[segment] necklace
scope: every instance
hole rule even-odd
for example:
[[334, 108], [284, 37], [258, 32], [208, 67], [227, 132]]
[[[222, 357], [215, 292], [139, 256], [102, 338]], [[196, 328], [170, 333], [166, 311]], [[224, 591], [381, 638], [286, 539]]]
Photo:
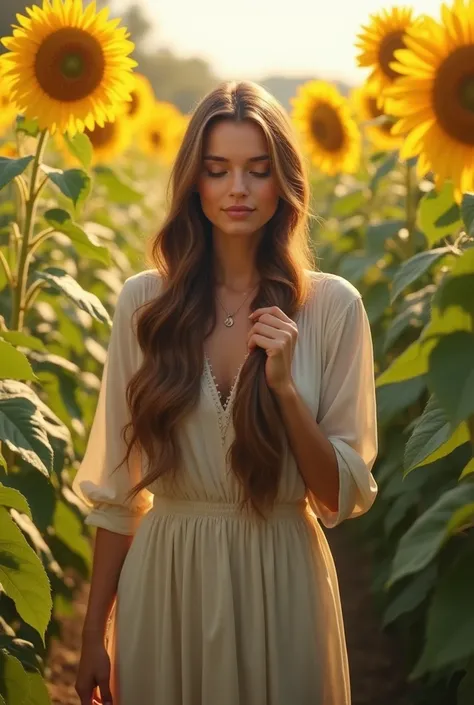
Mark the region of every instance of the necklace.
[[232, 313], [228, 312], [223, 305], [216, 293], [216, 297], [218, 301], [225, 313], [226, 317], [223, 324], [227, 327], [230, 327], [234, 325], [234, 318], [247, 299], [250, 294], [258, 288], [259, 284], [257, 284], [252, 290], [248, 292], [239, 307]]

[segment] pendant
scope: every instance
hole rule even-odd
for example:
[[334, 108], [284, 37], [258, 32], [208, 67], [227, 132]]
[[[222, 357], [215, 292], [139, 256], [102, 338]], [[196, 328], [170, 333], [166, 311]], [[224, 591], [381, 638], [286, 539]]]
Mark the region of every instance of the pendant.
[[231, 327], [234, 323], [234, 321], [231, 315], [228, 315], [224, 322], [224, 323], [227, 327]]

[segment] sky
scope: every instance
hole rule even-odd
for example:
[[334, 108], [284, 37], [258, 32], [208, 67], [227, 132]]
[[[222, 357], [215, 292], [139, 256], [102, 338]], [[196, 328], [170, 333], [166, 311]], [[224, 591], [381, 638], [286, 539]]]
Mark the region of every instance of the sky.
[[[393, 3], [388, 0], [241, 0], [227, 2], [223, 0], [138, 0], [157, 28], [151, 37], [154, 46], [166, 46], [182, 57], [199, 56], [207, 60], [220, 78], [258, 80], [274, 74], [289, 76], [320, 76], [334, 80], [339, 79], [354, 83], [362, 82], [368, 72], [356, 67], [354, 42], [361, 25], [367, 22], [370, 14], [397, 4], [408, 4], [418, 13], [428, 13], [438, 17], [441, 0], [415, 0]], [[130, 0], [117, 0], [118, 8], [128, 4]]]

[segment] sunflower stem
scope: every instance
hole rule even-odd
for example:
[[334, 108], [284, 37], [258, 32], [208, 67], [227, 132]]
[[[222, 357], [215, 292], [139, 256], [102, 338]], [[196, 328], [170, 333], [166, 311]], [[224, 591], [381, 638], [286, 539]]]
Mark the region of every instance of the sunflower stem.
[[29, 193], [26, 201], [25, 216], [25, 220], [23, 229], [21, 247], [16, 278], [16, 286], [13, 291], [13, 300], [11, 322], [10, 330], [22, 330], [26, 308], [25, 302], [29, 265], [30, 260], [28, 256], [30, 240], [33, 234], [34, 228], [37, 204], [37, 193], [36, 191], [39, 168], [41, 163], [46, 145], [48, 134], [48, 130], [43, 130], [40, 134], [35, 155], [33, 162], [31, 176], [29, 186]]
[[404, 244], [405, 253], [407, 258], [411, 258], [415, 253], [415, 245], [414, 241], [416, 226], [417, 211], [415, 198], [416, 180], [414, 177], [414, 169], [407, 161], [405, 171], [406, 201], [405, 199], [406, 214], [406, 227], [408, 232], [408, 236]]
[[39, 294], [42, 288], [46, 283], [45, 281], [41, 280], [37, 280], [31, 284], [27, 291], [25, 295], [25, 310], [27, 310], [33, 303]]
[[0, 263], [2, 266], [5, 272], [9, 286], [12, 287], [13, 285], [13, 277], [11, 272], [10, 267], [6, 258], [2, 251], [0, 249]]

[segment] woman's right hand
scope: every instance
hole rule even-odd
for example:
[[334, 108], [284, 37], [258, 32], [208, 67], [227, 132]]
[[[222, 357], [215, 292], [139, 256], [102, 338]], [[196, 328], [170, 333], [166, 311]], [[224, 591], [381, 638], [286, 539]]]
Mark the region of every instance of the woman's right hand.
[[[93, 639], [83, 636], [81, 654], [75, 685], [76, 691], [80, 699], [81, 705], [92, 705], [99, 702], [105, 705], [113, 705], [113, 701], [110, 689], [110, 682], [111, 668], [110, 659], [105, 646], [103, 638], [94, 637]], [[93, 699], [97, 685], [100, 690], [100, 702], [97, 698]]]

